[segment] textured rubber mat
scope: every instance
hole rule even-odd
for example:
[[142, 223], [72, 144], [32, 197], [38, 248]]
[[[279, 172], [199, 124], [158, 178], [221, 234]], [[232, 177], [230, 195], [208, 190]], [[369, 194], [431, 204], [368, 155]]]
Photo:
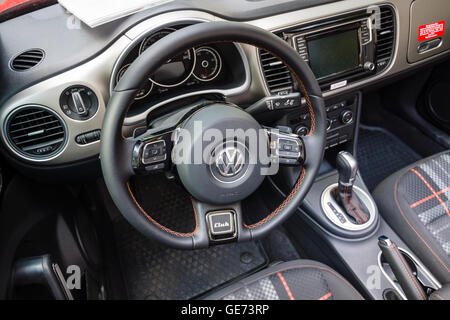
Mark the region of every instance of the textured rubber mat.
[[407, 166], [421, 159], [418, 154], [396, 137], [384, 129], [373, 127], [361, 126], [360, 128], [357, 155], [361, 174], [369, 190], [373, 190], [377, 185], [390, 175]]
[[127, 290], [128, 298], [142, 300], [164, 300], [169, 299], [176, 300], [193, 299], [219, 286], [239, 277], [260, 269], [267, 265], [268, 261], [260, 245], [252, 242], [239, 244], [230, 244], [192, 251], [181, 251], [161, 246], [143, 236], [133, 229], [125, 220], [115, 221], [116, 240]]

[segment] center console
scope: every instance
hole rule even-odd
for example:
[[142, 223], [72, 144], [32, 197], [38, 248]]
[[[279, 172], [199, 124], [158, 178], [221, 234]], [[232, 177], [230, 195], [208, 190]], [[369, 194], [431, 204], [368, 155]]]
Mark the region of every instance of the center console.
[[[380, 238], [387, 239], [397, 247], [410, 272], [417, 281], [417, 285], [424, 288], [423, 297], [428, 298], [433, 291], [441, 289], [441, 285], [415, 255], [413, 250], [407, 246], [391, 227], [387, 224], [379, 213], [377, 206], [357, 168], [357, 161], [351, 154], [355, 155], [362, 98], [361, 93], [356, 92], [342, 95], [326, 100], [326, 108], [328, 119], [327, 140], [324, 164], [319, 175], [295, 216], [285, 226], [310, 258], [327, 263], [337, 269], [345, 276], [359, 284], [360, 291], [366, 293], [366, 297], [378, 300], [411, 299], [401, 280], [404, 275], [396, 265], [395, 260], [382, 250]], [[310, 126], [310, 120], [304, 107], [299, 107], [294, 111], [288, 112], [278, 125], [289, 128], [300, 135], [308, 134]], [[295, 183], [299, 173], [293, 168], [286, 168], [276, 177], [269, 179], [276, 190], [283, 196], [283, 189], [289, 190], [289, 184]]]
[[[378, 300], [392, 300], [413, 299], [405, 289], [408, 282], [404, 281], [406, 265], [409, 271], [408, 278], [417, 280], [416, 286], [423, 288], [423, 294], [419, 299], [428, 299], [433, 291], [439, 290], [442, 286], [414, 254], [414, 252], [380, 216], [376, 205], [364, 183], [363, 179], [358, 172], [352, 185], [353, 192], [368, 209], [368, 221], [356, 222], [343, 203], [338, 201], [336, 195], [332, 191], [340, 187], [340, 172], [333, 170], [319, 177], [306, 197], [296, 216], [285, 226], [310, 257], [317, 260], [325, 262], [336, 269], [347, 278], [352, 280], [359, 290], [368, 298]], [[396, 256], [403, 264], [402, 268], [398, 268], [399, 263], [392, 259], [393, 255], [389, 255], [389, 251], [383, 251], [380, 245], [381, 239], [389, 239], [389, 243], [394, 244], [400, 254]]]
[[[342, 96], [332, 99], [326, 101], [327, 122], [327, 136], [326, 149], [332, 148], [344, 144], [353, 140], [355, 133], [355, 127], [358, 117], [358, 105], [359, 99], [358, 95], [350, 94], [351, 95]], [[283, 124], [290, 127], [293, 132], [302, 136], [306, 135], [309, 132], [311, 125], [309, 114], [305, 106], [296, 110], [286, 115], [283, 120]]]

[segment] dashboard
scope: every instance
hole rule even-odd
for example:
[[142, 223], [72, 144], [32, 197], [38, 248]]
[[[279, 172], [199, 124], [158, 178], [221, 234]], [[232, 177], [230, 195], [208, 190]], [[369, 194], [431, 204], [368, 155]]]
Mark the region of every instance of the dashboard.
[[[47, 167], [64, 165], [98, 157], [103, 118], [112, 90], [134, 60], [156, 41], [179, 28], [195, 23], [234, 19], [226, 14], [228, 8], [205, 10], [180, 6], [175, 10], [170, 7], [155, 14], [142, 13], [96, 30], [83, 27], [79, 30], [65, 31], [64, 37], [73, 37], [73, 41], [80, 44], [79, 52], [72, 49], [69, 38], [67, 46], [72, 53], [61, 58], [60, 38], [44, 40], [24, 35], [12, 45], [10, 36], [2, 37], [1, 71], [4, 88], [0, 93], [0, 124], [3, 145], [6, 153], [18, 162]], [[417, 40], [417, 27], [435, 21], [444, 21], [450, 18], [450, 5], [447, 0], [433, 0], [433, 6], [427, 5], [427, 0], [402, 0], [376, 1], [343, 0], [339, 1], [318, 1], [316, 5], [303, 8], [280, 6], [281, 13], [277, 11], [276, 6], [268, 5], [259, 16], [237, 16], [240, 20], [270, 31], [288, 42], [311, 67], [319, 81], [326, 99], [340, 102], [339, 97], [380, 82], [390, 77], [410, 70], [422, 64], [448, 55], [450, 47], [449, 31], [440, 37], [423, 43]], [[182, 105], [191, 98], [210, 97], [247, 106], [265, 97], [289, 95], [296, 90], [297, 83], [286, 68], [270, 54], [245, 44], [223, 43], [193, 48], [168, 61], [146, 80], [130, 109], [124, 123], [123, 132], [129, 136], [147, 124], [149, 115], [173, 105]], [[66, 23], [70, 16], [58, 4], [27, 15], [37, 23], [35, 28], [50, 28], [50, 24], [43, 22], [35, 16], [48, 14], [61, 23]], [[13, 27], [17, 22], [12, 20], [1, 23], [0, 32]], [[83, 40], [93, 45], [82, 46]], [[250, 4], [244, 1], [246, 6], [264, 4]], [[347, 99], [348, 105], [353, 103], [351, 99]]]

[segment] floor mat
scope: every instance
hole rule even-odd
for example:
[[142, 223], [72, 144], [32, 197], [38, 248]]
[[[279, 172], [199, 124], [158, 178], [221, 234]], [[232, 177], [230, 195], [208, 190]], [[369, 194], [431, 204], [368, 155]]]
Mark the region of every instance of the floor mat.
[[176, 300], [193, 299], [213, 289], [239, 277], [258, 270], [266, 266], [268, 261], [260, 245], [252, 242], [239, 244], [230, 244], [218, 246], [203, 250], [187, 251], [176, 250], [159, 245], [143, 236], [134, 229], [124, 220], [115, 222], [116, 240], [129, 299], [148, 300], [156, 299], [161, 300], [171, 299]]
[[421, 159], [421, 157], [413, 150], [396, 137], [384, 129], [374, 127], [362, 126], [360, 128], [357, 155], [357, 159], [359, 163], [360, 172], [369, 190], [373, 190], [377, 185], [390, 175], [407, 166]]

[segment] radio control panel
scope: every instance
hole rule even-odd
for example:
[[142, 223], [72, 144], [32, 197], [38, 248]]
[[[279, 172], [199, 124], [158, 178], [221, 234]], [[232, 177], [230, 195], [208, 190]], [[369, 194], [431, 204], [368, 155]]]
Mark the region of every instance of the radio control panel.
[[[326, 102], [327, 122], [327, 136], [326, 149], [332, 148], [345, 143], [353, 141], [358, 112], [358, 95], [349, 95], [344, 97], [334, 99]], [[293, 132], [301, 136], [304, 136], [308, 134], [311, 127], [311, 121], [309, 113], [305, 105], [302, 107], [286, 115], [283, 122], [292, 129]]]

